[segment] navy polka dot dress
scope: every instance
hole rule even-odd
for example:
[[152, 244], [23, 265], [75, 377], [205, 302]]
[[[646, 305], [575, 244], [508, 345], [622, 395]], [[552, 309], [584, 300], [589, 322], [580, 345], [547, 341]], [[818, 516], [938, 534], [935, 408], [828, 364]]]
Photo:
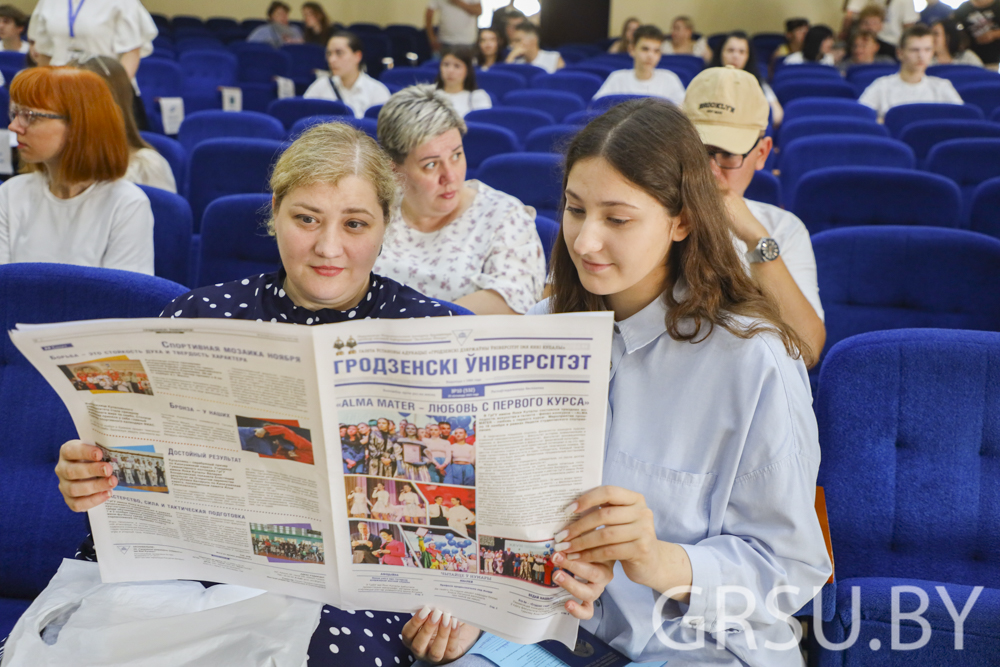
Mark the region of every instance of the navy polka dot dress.
[[[371, 274], [367, 294], [355, 308], [345, 311], [328, 309], [313, 311], [296, 306], [283, 290], [285, 275], [283, 270], [235, 281], [199, 288], [177, 298], [164, 309], [160, 317], [179, 318], [215, 317], [312, 325], [349, 321], [355, 319], [430, 317], [457, 315], [451, 308], [393, 280]], [[346, 611], [324, 605], [318, 627], [311, 638], [308, 667], [343, 665], [383, 667], [409, 666], [415, 659], [402, 643], [401, 629], [410, 616], [406, 614], [369, 611]], [[77, 559], [97, 561], [92, 539], [89, 535], [76, 554]]]

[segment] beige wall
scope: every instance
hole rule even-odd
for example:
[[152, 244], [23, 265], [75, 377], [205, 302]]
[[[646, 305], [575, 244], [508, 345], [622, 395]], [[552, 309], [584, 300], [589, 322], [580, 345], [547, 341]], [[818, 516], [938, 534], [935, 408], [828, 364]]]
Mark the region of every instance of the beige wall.
[[[371, 22], [383, 25], [402, 23], [422, 25], [426, 3], [421, 0], [319, 0], [331, 19], [346, 24], [357, 22]], [[263, 18], [270, 0], [143, 0], [143, 4], [152, 12], [165, 14], [169, 16], [184, 14], [199, 16], [206, 18], [214, 16], [242, 18]], [[292, 19], [300, 18], [301, 0], [284, 0], [293, 7]]]
[[613, 0], [610, 27], [612, 34], [617, 34], [627, 17], [634, 16], [645, 22], [656, 24], [668, 32], [672, 18], [679, 15], [689, 15], [694, 22], [697, 31], [707, 34], [737, 30], [744, 30], [752, 34], [758, 32], [782, 32], [784, 19], [796, 16], [802, 16], [816, 23], [825, 23], [836, 30], [840, 20], [843, 0], [674, 0], [667, 2], [660, 0]]

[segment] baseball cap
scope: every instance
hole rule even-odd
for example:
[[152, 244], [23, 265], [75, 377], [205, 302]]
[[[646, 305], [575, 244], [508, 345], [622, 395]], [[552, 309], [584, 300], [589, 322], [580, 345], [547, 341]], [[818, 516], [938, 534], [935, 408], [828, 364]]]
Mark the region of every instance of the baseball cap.
[[730, 66], [705, 69], [696, 76], [688, 86], [682, 108], [699, 133], [704, 144], [713, 146], [734, 154], [743, 154], [750, 151], [768, 125], [769, 105], [758, 80], [750, 73]]

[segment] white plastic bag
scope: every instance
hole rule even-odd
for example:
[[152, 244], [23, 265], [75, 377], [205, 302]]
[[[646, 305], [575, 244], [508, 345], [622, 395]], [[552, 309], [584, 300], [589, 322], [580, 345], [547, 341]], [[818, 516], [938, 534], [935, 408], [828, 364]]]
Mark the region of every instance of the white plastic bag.
[[305, 664], [310, 637], [318, 624], [322, 604], [238, 586], [218, 585], [206, 589], [198, 582], [151, 582], [102, 584], [96, 563], [66, 559], [43, 593], [36, 598], [11, 632], [0, 667], [173, 667], [180, 665], [222, 667], [236, 666], [301, 667]]

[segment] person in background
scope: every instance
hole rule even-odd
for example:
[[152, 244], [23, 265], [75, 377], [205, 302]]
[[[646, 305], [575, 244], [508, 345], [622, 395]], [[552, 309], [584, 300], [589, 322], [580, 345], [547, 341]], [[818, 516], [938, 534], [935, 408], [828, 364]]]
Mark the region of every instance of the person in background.
[[997, 70], [1000, 62], [1000, 0], [966, 0], [955, 11], [952, 17], [957, 23], [963, 27], [971, 42], [971, 48], [985, 65], [986, 69]]
[[77, 67], [97, 74], [105, 80], [122, 114], [129, 151], [129, 159], [128, 168], [123, 178], [136, 184], [150, 186], [177, 193], [177, 185], [171, 168], [167, 160], [142, 138], [132, 111], [134, 107], [134, 89], [124, 69], [117, 59], [107, 56], [95, 56], [82, 61]]
[[508, 12], [503, 23], [503, 34], [505, 43], [508, 47], [514, 43], [516, 29], [528, 20], [527, 16], [519, 10], [515, 10]]
[[880, 53], [880, 46], [876, 34], [867, 30], [859, 29], [852, 32], [848, 42], [848, 57], [841, 61], [837, 66], [844, 75], [853, 65], [884, 64], [892, 65], [897, 61], [893, 58]]
[[479, 32], [475, 54], [475, 60], [478, 67], [483, 71], [487, 71], [500, 60], [501, 50], [500, 32], [492, 28], [483, 28]]
[[834, 39], [833, 31], [826, 25], [815, 25], [810, 28], [805, 38], [802, 51], [792, 54], [785, 58], [784, 65], [790, 65], [808, 63], [817, 63], [831, 66], [835, 66], [835, 60], [833, 55]]
[[875, 7], [882, 10], [882, 25], [879, 30], [873, 30], [877, 34], [880, 41], [893, 45], [898, 44], [904, 29], [920, 21], [920, 15], [916, 12], [913, 0], [847, 0], [844, 19], [844, 36], [856, 27], [866, 27], [871, 30], [872, 26], [855, 26], [854, 22], [869, 7]]
[[617, 53], [630, 53], [633, 44], [634, 32], [642, 23], [636, 17], [630, 17], [625, 21], [619, 38], [614, 41], [608, 48], [608, 53], [616, 54]]
[[[475, 46], [477, 35], [477, 19], [483, 11], [481, 2], [474, 0], [470, 1], [460, 0], [429, 0], [425, 14], [426, 31], [432, 50], [436, 53], [442, 51], [443, 47], [464, 45], [471, 48]], [[434, 27], [435, 12], [439, 17], [439, 24], [437, 34]]]
[[809, 23], [808, 19], [802, 18], [792, 18], [785, 21], [785, 31], [786, 41], [775, 50], [772, 56], [772, 62], [778, 59], [786, 57], [792, 53], [801, 51], [805, 36], [809, 28]]
[[542, 246], [534, 223], [534, 211], [513, 197], [476, 180], [466, 181], [466, 164], [462, 137], [468, 129], [448, 97], [431, 85], [417, 85], [398, 92], [383, 106], [378, 119], [378, 139], [391, 158], [404, 183], [402, 200], [394, 212], [375, 270], [433, 296], [457, 303], [477, 314], [512, 314], [525, 312], [541, 297], [546, 273]]
[[920, 22], [925, 25], [930, 26], [939, 21], [949, 18], [953, 11], [952, 7], [938, 0], [926, 0], [926, 6], [923, 10], [919, 12]]
[[10, 131], [17, 136], [22, 173], [0, 184], [0, 264], [20, 262], [48, 262], [110, 268], [153, 274], [153, 218], [149, 200], [137, 186], [123, 179], [130, 161], [123, 117], [106, 83], [94, 73], [72, 68], [37, 67], [22, 71], [10, 84]]
[[701, 57], [707, 65], [713, 57], [706, 38], [702, 37], [695, 42], [694, 37], [694, 23], [688, 16], [678, 16], [673, 21], [670, 39], [664, 41], [662, 49], [664, 54], [686, 54]]
[[330, 21], [323, 7], [317, 2], [307, 2], [302, 5], [301, 10], [304, 25], [303, 36], [304, 42], [324, 46], [326, 45], [333, 31]]
[[919, 23], [907, 29], [903, 34], [899, 49], [900, 69], [898, 73], [878, 78], [863, 91], [858, 101], [876, 110], [880, 121], [884, 119], [886, 112], [894, 106], [913, 103], [941, 103], [962, 104], [963, 101], [951, 82], [947, 79], [926, 75], [926, 69], [930, 65], [933, 55], [933, 39], [930, 29]]
[[472, 58], [472, 50], [467, 47], [446, 47], [442, 53], [436, 84], [436, 87], [448, 96], [456, 110], [463, 117], [471, 111], [479, 109], [488, 109], [492, 107], [492, 100], [487, 92], [477, 88], [475, 70]]
[[508, 19], [513, 15], [520, 14], [523, 19], [524, 14], [515, 8], [515, 0], [511, 0], [508, 4], [495, 10], [491, 18], [490, 28], [495, 31], [500, 35], [504, 35]]
[[[691, 81], [683, 109], [693, 124], [712, 159], [711, 166], [732, 221], [733, 233], [740, 242], [746, 270], [776, 301], [784, 321], [793, 328], [809, 349], [802, 352], [807, 365], [814, 363], [825, 343], [824, 313], [819, 295], [816, 263], [808, 230], [802, 221], [792, 213], [772, 205], [745, 199], [744, 195], [756, 172], [763, 169], [773, 146], [772, 138], [763, 135], [767, 127], [769, 106], [757, 79], [747, 77], [751, 73], [728, 67], [705, 70]], [[775, 255], [759, 256], [754, 252], [765, 238], [776, 250]]]
[[507, 57], [506, 62], [513, 63], [529, 64], [540, 68], [551, 74], [565, 67], [565, 63], [559, 52], [540, 49], [539, 43], [540, 35], [537, 27], [532, 23], [524, 20], [515, 30], [510, 52]]
[[684, 85], [673, 71], [656, 68], [662, 57], [662, 45], [665, 40], [663, 33], [654, 25], [641, 26], [634, 31], [633, 41], [629, 47], [629, 54], [633, 57], [634, 69], [620, 70], [612, 73], [594, 96], [595, 99], [609, 95], [629, 94], [661, 97], [679, 105], [684, 100]]
[[768, 83], [762, 79], [754, 49], [747, 34], [741, 31], [737, 31], [730, 34], [723, 43], [719, 54], [713, 55], [712, 67], [731, 66], [748, 72], [758, 81], [764, 93], [771, 110], [771, 120], [775, 127], [780, 126], [783, 120], [783, 108], [775, 94]]
[[969, 48], [968, 37], [964, 30], [960, 30], [958, 25], [953, 19], [943, 19], [936, 22], [930, 27], [934, 45], [934, 56], [932, 60], [932, 65], [943, 64], [961, 64], [982, 67], [984, 62]]
[[289, 20], [290, 6], [280, 0], [274, 0], [269, 6], [267, 12], [267, 23], [254, 29], [247, 38], [246, 42], [267, 43], [276, 49], [286, 44], [303, 43], [303, 35], [297, 26], [290, 25]]
[[391, 94], [386, 86], [370, 76], [362, 70], [363, 52], [363, 44], [356, 34], [346, 31], [336, 31], [327, 44], [326, 54], [330, 72], [332, 76], [319, 78], [310, 85], [302, 97], [308, 99], [322, 99], [340, 101], [349, 107], [357, 118], [362, 118], [368, 108], [385, 103], [389, 99]]
[[23, 38], [28, 22], [28, 16], [12, 5], [0, 5], [0, 41], [3, 51], [14, 51], [27, 54], [30, 48], [29, 42]]
[[885, 41], [879, 36], [883, 31], [886, 14], [885, 8], [876, 4], [869, 4], [860, 11], [852, 30], [848, 32], [848, 36], [858, 31], [866, 31], [875, 34], [879, 45], [878, 54], [888, 56], [895, 60], [898, 41], [890, 42]]

